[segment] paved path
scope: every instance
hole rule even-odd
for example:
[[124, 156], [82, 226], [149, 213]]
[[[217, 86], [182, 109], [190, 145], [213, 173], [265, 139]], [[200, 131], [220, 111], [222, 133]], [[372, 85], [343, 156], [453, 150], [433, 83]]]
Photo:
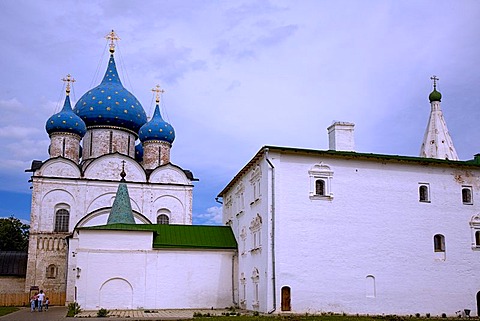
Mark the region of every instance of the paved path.
[[30, 308], [20, 308], [20, 310], [2, 317], [0, 317], [0, 321], [119, 321], [152, 320], [172, 320], [189, 319], [193, 318], [193, 313], [198, 312], [203, 314], [220, 315], [228, 310], [211, 310], [189, 309], [161, 310], [111, 310], [107, 318], [96, 318], [97, 311], [84, 311], [77, 315], [76, 318], [66, 318], [67, 307], [51, 307], [47, 312], [30, 312]]
[[67, 311], [67, 307], [50, 307], [48, 311], [40, 312], [30, 312], [30, 308], [20, 308], [20, 310], [16, 312], [0, 317], [0, 321], [58, 321], [62, 320], [63, 321], [67, 320], [66, 315]]

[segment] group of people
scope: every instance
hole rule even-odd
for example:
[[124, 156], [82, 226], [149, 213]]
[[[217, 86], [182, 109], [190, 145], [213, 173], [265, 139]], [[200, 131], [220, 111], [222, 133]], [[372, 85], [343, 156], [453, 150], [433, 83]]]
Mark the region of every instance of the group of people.
[[40, 312], [44, 311], [48, 311], [49, 302], [49, 298], [45, 296], [45, 294], [42, 289], [41, 291], [40, 289], [39, 293], [35, 293], [31, 298], [30, 302], [31, 306], [31, 312], [37, 311]]

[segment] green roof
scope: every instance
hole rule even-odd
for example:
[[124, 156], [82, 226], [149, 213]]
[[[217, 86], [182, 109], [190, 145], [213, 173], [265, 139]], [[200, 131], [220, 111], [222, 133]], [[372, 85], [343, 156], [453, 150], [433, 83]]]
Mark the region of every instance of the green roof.
[[185, 225], [142, 224], [109, 224], [107, 225], [86, 227], [78, 228], [81, 230], [112, 230], [135, 231], [149, 231], [154, 233], [153, 248], [188, 248], [193, 249], [197, 248], [206, 249], [237, 249], [237, 244], [230, 226]]
[[433, 166], [438, 166], [462, 168], [480, 168], [480, 154], [475, 155], [474, 159], [466, 161], [458, 161], [430, 158], [411, 156], [392, 155], [368, 153], [363, 153], [348, 151], [324, 150], [276, 146], [266, 145], [261, 148], [254, 156], [236, 175], [218, 195], [218, 197], [223, 197], [227, 192], [236, 182], [241, 177], [262, 158], [264, 154], [270, 151], [293, 154], [313, 155], [323, 157], [340, 158], [348, 160], [359, 160], [379, 162], [391, 162], [409, 164]]

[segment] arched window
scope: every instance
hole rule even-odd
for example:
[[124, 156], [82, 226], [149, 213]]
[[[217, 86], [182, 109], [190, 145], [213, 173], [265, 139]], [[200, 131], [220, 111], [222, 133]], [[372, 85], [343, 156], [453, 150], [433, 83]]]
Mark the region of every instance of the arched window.
[[419, 201], [422, 202], [427, 202], [431, 201], [429, 199], [428, 185], [424, 184], [423, 184], [419, 186]]
[[462, 202], [465, 204], [472, 204], [472, 192], [471, 187], [463, 187], [462, 190]]
[[475, 243], [476, 247], [480, 247], [480, 231], [477, 230], [475, 233]]
[[315, 183], [315, 195], [324, 196], [325, 194], [325, 181], [321, 179], [317, 179]]
[[56, 211], [55, 218], [55, 232], [68, 232], [69, 224], [69, 212], [67, 209], [61, 208]]
[[47, 278], [56, 278], [57, 274], [57, 270], [58, 270], [56, 265], [52, 264], [51, 264], [47, 267], [46, 274]]
[[157, 224], [161, 224], [168, 225], [169, 223], [169, 217], [165, 214], [161, 214], [157, 216]]
[[434, 237], [434, 251], [437, 252], [445, 252], [445, 240], [444, 236], [440, 234], [436, 234]]

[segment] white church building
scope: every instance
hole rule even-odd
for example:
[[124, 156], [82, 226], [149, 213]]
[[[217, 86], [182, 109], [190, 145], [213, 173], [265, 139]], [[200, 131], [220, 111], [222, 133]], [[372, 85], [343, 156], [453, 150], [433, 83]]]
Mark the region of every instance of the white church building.
[[162, 118], [159, 106], [161, 89], [156, 87], [157, 103], [153, 117], [148, 121], [140, 102], [122, 86], [115, 64], [115, 42], [118, 38], [113, 31], [108, 36], [111, 54], [104, 78], [98, 86], [86, 92], [72, 108], [69, 93], [73, 78], [66, 76], [66, 96], [63, 110], [47, 119], [46, 130], [50, 137], [49, 160], [32, 162], [32, 202], [29, 250], [25, 291], [40, 287], [61, 304], [77, 301], [84, 310], [108, 309], [221, 308], [233, 306], [265, 313], [306, 313], [337, 312], [368, 314], [407, 314], [455, 315], [456, 311], [471, 310], [471, 315], [478, 315], [480, 307], [480, 193], [480, 155], [469, 161], [459, 161], [440, 109], [441, 94], [435, 88], [430, 95], [431, 113], [419, 157], [357, 153], [354, 148], [354, 123], [337, 122], [328, 127], [329, 149], [324, 150], [263, 146], [218, 195], [223, 201], [223, 226], [192, 226], [192, 209], [194, 174], [170, 162], [170, 150], [175, 138], [174, 128]]

